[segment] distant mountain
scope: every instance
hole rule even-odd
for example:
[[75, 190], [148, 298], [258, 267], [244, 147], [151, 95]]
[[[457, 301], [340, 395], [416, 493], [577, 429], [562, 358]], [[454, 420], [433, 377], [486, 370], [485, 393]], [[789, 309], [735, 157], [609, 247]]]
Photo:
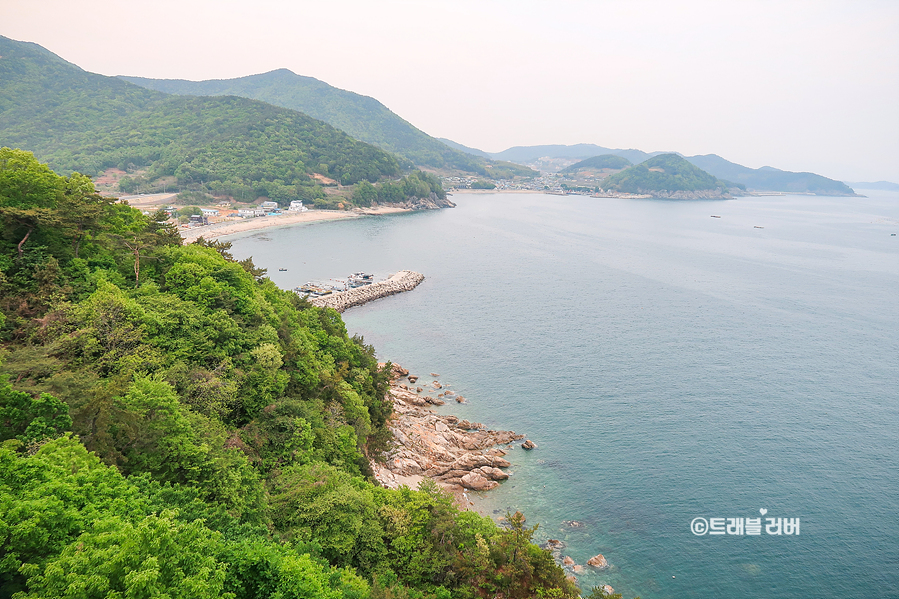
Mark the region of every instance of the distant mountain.
[[714, 154], [686, 157], [689, 162], [715, 176], [732, 182], [744, 184], [749, 190], [812, 193], [819, 195], [842, 196], [852, 196], [856, 195], [852, 188], [843, 183], [813, 173], [785, 171], [771, 167], [764, 167], [753, 169], [728, 161]]
[[659, 155], [607, 177], [601, 181], [601, 188], [606, 191], [651, 195], [657, 197], [683, 199], [728, 197], [728, 183], [717, 178], [692, 164], [677, 154], [670, 153]]
[[455, 149], [421, 131], [391, 111], [376, 99], [340, 89], [314, 78], [298, 75], [286, 69], [279, 69], [271, 72], [232, 79], [197, 81], [146, 78], [122, 76], [121, 79], [146, 88], [170, 94], [197, 96], [214, 96], [231, 95], [258, 100], [307, 114], [340, 129], [355, 138], [397, 155], [407, 161], [409, 165], [456, 169], [485, 175], [483, 160], [472, 158], [470, 154]]
[[436, 138], [440, 141], [450, 147], [465, 153], [486, 158], [491, 158], [492, 156], [488, 153], [478, 149], [469, 147], [446, 138]]
[[110, 167], [141, 171], [148, 181], [164, 178], [181, 186], [236, 195], [266, 196], [279, 200], [323, 198], [324, 194], [311, 175], [318, 172], [347, 184], [401, 174], [395, 157], [373, 146], [354, 139], [342, 131], [299, 112], [248, 99], [233, 97], [199, 98], [172, 96], [139, 87], [120, 79], [89, 73], [34, 44], [0, 38], [0, 144], [32, 151], [59, 173], [77, 171], [93, 176]]
[[877, 182], [843, 182], [847, 185], [855, 189], [866, 189], [892, 191], [899, 191], [899, 184], [886, 181], [879, 181]]
[[561, 170], [560, 174], [574, 173], [582, 169], [588, 168], [607, 169], [622, 169], [632, 165], [631, 161], [622, 156], [611, 154], [602, 154], [604, 155], [595, 156], [581, 161]]
[[444, 143], [458, 150], [474, 155], [521, 164], [537, 162], [540, 158], [565, 159], [583, 159], [606, 154], [621, 156], [628, 159], [632, 163], [638, 163], [664, 152], [659, 152], [648, 153], [634, 149], [611, 149], [593, 144], [517, 146], [498, 152], [492, 153], [468, 147], [448, 139], [440, 138]]

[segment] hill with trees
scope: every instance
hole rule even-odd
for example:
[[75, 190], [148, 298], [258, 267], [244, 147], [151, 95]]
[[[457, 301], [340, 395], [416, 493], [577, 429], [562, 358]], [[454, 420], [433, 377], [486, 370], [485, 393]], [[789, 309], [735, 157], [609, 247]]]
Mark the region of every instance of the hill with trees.
[[744, 185], [750, 190], [813, 193], [817, 195], [842, 196], [855, 196], [853, 189], [844, 183], [812, 173], [785, 171], [771, 167], [764, 167], [753, 169], [728, 161], [714, 154], [686, 157], [688, 161], [715, 176]]
[[719, 179], [691, 164], [677, 154], [662, 154], [649, 159], [639, 164], [625, 169], [602, 180], [601, 187], [606, 191], [651, 195], [655, 197], [727, 197], [728, 189], [734, 185]]
[[611, 154], [602, 154], [604, 155], [595, 156], [581, 161], [561, 170], [559, 174], [575, 173], [583, 169], [591, 168], [598, 169], [624, 169], [633, 164], [628, 159], [622, 156]]
[[94, 176], [108, 168], [142, 171], [147, 181], [166, 181], [181, 188], [240, 197], [265, 196], [285, 204], [294, 199], [313, 201], [324, 196], [321, 187], [311, 176], [315, 172], [345, 184], [399, 177], [401, 170], [395, 157], [371, 145], [356, 140], [338, 129], [301, 113], [261, 102], [237, 97], [183, 97], [154, 92], [119, 79], [87, 72], [36, 45], [0, 38], [0, 141], [31, 150], [60, 174], [75, 171]]
[[534, 532], [516, 512], [504, 528], [472, 512], [460, 512], [433, 483], [393, 491], [373, 484], [369, 462], [391, 442], [387, 424], [393, 404], [386, 394], [391, 365], [379, 366], [372, 347], [349, 335], [337, 311], [314, 307], [294, 293], [279, 289], [251, 259], [235, 261], [227, 243], [199, 241], [186, 247], [162, 214], [150, 216], [98, 194], [86, 175], [59, 176], [26, 151], [1, 148], [0, 165], [0, 336], [4, 345], [0, 401], [0, 595], [19, 598], [108, 597], [407, 599], [578, 597], [577, 591], [548, 552], [530, 543]]
[[342, 130], [355, 138], [397, 155], [407, 162], [406, 166], [421, 166], [453, 169], [484, 174], [484, 161], [450, 147], [415, 127], [391, 111], [376, 99], [337, 88], [315, 78], [298, 75], [286, 69], [279, 69], [271, 72], [232, 79], [197, 81], [140, 78], [124, 76], [120, 78], [145, 88], [171, 94], [198, 96], [214, 96], [231, 95], [259, 100], [278, 106], [302, 112]]

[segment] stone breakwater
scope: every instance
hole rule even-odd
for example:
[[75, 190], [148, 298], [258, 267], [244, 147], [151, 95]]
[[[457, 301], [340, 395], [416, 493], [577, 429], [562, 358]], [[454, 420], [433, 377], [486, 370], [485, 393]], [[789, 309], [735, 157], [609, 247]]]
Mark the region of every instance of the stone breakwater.
[[424, 280], [424, 275], [413, 271], [404, 270], [396, 273], [384, 281], [313, 299], [309, 302], [318, 307], [332, 308], [341, 313], [352, 307], [361, 305], [388, 296], [412, 290]]
[[394, 488], [404, 485], [414, 488], [425, 478], [430, 478], [461, 500], [463, 490], [486, 491], [495, 487], [510, 476], [503, 470], [512, 464], [503, 457], [507, 451], [496, 446], [509, 444], [524, 437], [511, 431], [490, 431], [480, 424], [461, 420], [454, 416], [438, 414], [429, 409], [429, 404], [443, 404], [441, 400], [424, 396], [400, 381], [409, 376], [407, 371], [394, 364], [394, 377], [388, 393], [394, 404], [394, 415], [389, 425], [396, 445], [380, 461], [371, 462], [377, 480], [384, 486]]

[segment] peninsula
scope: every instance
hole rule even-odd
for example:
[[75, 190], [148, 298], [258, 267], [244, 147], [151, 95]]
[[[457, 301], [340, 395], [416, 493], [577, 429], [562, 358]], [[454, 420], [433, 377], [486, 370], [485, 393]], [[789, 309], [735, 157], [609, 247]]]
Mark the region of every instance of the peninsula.
[[655, 156], [638, 165], [632, 166], [606, 178], [600, 183], [602, 192], [609, 195], [624, 194], [644, 194], [654, 198], [677, 199], [728, 199], [741, 192], [737, 185], [717, 178], [690, 163], [679, 155], [671, 153]]

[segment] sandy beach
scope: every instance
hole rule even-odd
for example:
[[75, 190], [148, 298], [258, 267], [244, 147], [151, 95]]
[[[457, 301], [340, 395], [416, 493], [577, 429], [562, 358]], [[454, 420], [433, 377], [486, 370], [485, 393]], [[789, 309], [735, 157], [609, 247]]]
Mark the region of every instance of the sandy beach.
[[277, 216], [273, 216], [239, 219], [231, 219], [227, 221], [188, 229], [183, 227], [179, 229], [185, 242], [190, 243], [201, 237], [208, 240], [239, 233], [263, 229], [288, 226], [319, 221], [327, 221], [348, 218], [356, 218], [364, 216], [389, 214], [410, 211], [403, 208], [380, 206], [375, 208], [356, 209], [351, 211], [323, 210], [310, 210], [306, 212], [292, 213], [287, 213]]

